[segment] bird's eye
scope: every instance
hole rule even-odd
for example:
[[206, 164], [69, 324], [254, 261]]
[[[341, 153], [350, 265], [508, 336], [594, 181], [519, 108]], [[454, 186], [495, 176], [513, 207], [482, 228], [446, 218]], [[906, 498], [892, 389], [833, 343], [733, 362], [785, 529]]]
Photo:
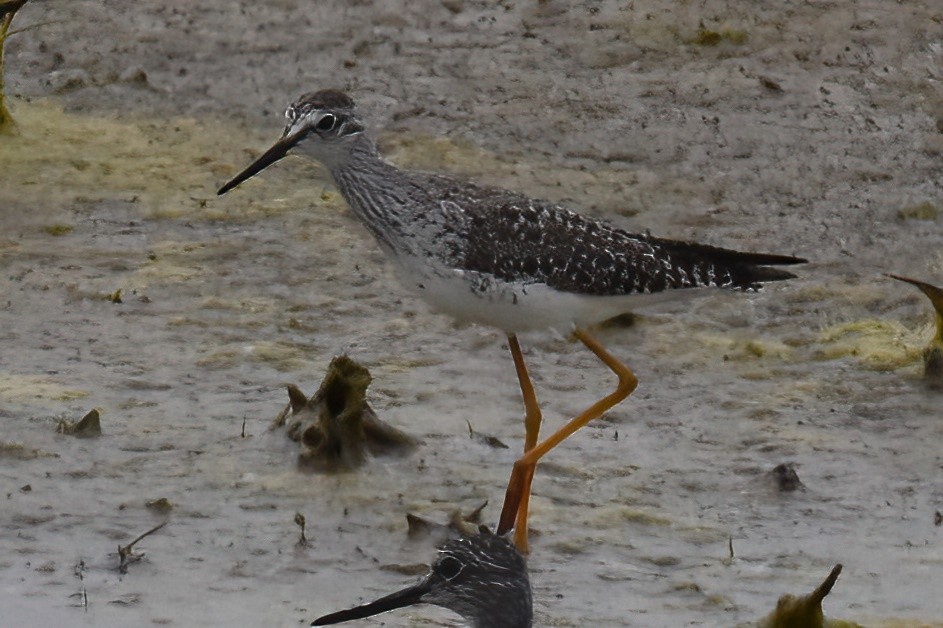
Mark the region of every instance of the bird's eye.
[[458, 576], [461, 572], [463, 567], [461, 561], [456, 558], [451, 556], [447, 556], [442, 559], [439, 564], [439, 570], [442, 576], [447, 580], [451, 580]]
[[319, 119], [315, 126], [315, 130], [323, 132], [332, 130], [335, 126], [337, 121], [337, 117], [331, 114], [326, 114]]

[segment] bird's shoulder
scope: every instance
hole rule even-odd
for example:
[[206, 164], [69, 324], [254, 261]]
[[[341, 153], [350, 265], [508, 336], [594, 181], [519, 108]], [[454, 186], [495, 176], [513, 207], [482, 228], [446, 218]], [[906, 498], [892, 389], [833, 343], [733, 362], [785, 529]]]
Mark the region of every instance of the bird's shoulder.
[[469, 238], [493, 243], [511, 241], [518, 247], [530, 244], [544, 246], [579, 245], [611, 247], [615, 245], [624, 253], [639, 247], [640, 252], [648, 252], [656, 246], [653, 239], [643, 234], [631, 233], [589, 216], [584, 215], [565, 205], [532, 197], [506, 189], [483, 185], [453, 176], [425, 173], [413, 173], [414, 180], [435, 198], [444, 212], [451, 215], [452, 219], [465, 225]]

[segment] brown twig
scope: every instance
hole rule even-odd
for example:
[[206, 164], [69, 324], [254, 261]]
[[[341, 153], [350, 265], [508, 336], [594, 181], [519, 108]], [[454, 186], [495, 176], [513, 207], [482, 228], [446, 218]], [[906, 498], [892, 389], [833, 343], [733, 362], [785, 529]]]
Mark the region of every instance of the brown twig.
[[303, 546], [308, 546], [308, 541], [305, 534], [306, 522], [304, 515], [300, 513], [296, 512], [294, 517], [294, 521], [300, 528], [300, 538], [297, 545]]
[[120, 560], [118, 569], [120, 574], [125, 574], [130, 563], [139, 561], [144, 557], [144, 553], [136, 554], [133, 553], [133, 548], [135, 544], [164, 527], [167, 522], [164, 522], [145, 532], [131, 542], [124, 546], [119, 546], [118, 549], [119, 560]]

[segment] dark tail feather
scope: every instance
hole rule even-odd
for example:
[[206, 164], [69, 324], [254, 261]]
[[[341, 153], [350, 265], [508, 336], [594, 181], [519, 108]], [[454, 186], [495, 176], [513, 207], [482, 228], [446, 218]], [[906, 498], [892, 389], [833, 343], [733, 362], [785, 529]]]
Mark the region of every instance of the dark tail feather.
[[745, 252], [691, 242], [649, 238], [648, 241], [658, 245], [671, 252], [688, 256], [710, 259], [712, 262], [732, 266], [766, 266], [789, 265], [807, 263], [808, 259], [787, 255]]
[[809, 261], [803, 258], [786, 255], [744, 252], [691, 242], [668, 240], [649, 238], [650, 242], [664, 248], [674, 259], [686, 261], [689, 266], [709, 264], [728, 270], [733, 281], [733, 287], [744, 289], [757, 289], [762, 282], [787, 280], [797, 277], [792, 273], [772, 266], [803, 264]]
[[[776, 268], [765, 266], [754, 266], [743, 269], [745, 277], [750, 282], [765, 282], [786, 280], [798, 277], [791, 272]], [[788, 263], [802, 263], [797, 261]]]

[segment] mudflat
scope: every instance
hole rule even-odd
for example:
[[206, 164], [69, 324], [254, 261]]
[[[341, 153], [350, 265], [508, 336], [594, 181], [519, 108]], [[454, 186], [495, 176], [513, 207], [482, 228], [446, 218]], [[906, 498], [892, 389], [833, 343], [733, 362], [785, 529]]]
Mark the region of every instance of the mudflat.
[[[502, 333], [454, 323], [399, 286], [379, 250], [317, 166], [289, 158], [221, 199], [214, 191], [281, 134], [283, 108], [302, 92], [334, 86], [350, 92], [388, 157], [401, 166], [449, 172], [566, 204], [631, 230], [734, 248], [806, 256], [798, 278], [749, 295], [720, 292], [671, 303], [599, 331], [601, 340], [636, 371], [641, 383], [635, 395], [547, 456], [533, 485], [531, 570], [538, 626], [730, 626], [763, 618], [783, 593], [809, 592], [837, 562], [845, 569], [825, 603], [827, 614], [871, 626], [943, 625], [941, 394], [922, 379], [921, 351], [932, 335], [932, 309], [918, 290], [882, 276], [886, 271], [943, 284], [943, 12], [936, 2], [520, 2], [207, 2], [34, 2], [23, 7], [5, 49], [7, 96], [18, 134], [0, 137], [0, 606], [4, 625], [292, 626], [404, 586], [433, 554], [433, 545], [405, 538], [407, 511], [438, 519], [487, 501], [485, 523], [494, 523], [523, 432], [519, 392]], [[297, 445], [267, 427], [286, 402], [285, 383], [313, 393], [332, 357], [344, 352], [371, 369], [370, 403], [380, 418], [424, 441], [412, 457], [373, 460], [354, 473], [317, 474], [297, 470]], [[537, 332], [523, 338], [548, 431], [611, 389], [610, 373], [576, 342]], [[103, 436], [83, 439], [56, 432], [60, 420], [77, 421], [99, 408]], [[456, 622], [446, 611], [424, 606], [383, 618], [391, 624]], [[120, 573], [117, 548], [166, 520], [167, 524], [134, 547], [146, 556]], [[791, 464], [803, 486], [786, 492], [773, 468]], [[469, 436], [467, 423], [509, 445], [505, 450]], [[295, 512], [305, 515], [308, 543], [300, 546]]]

